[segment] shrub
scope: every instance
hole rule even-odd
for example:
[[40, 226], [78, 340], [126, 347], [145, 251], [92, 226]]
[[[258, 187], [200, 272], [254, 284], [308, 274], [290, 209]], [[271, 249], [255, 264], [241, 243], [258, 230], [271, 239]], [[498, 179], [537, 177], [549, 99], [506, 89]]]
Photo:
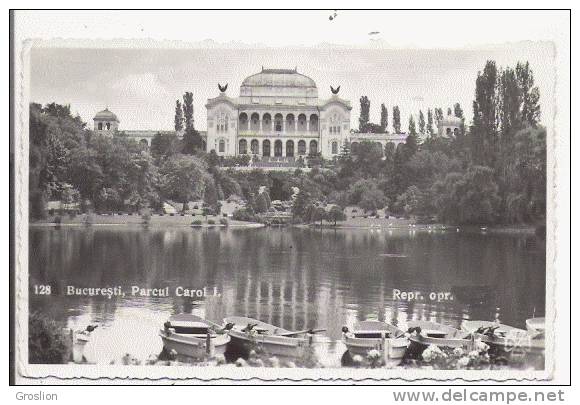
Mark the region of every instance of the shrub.
[[230, 225], [229, 224], [227, 219], [225, 218], [221, 218], [220, 220], [220, 224], [226, 226]]
[[256, 222], [256, 217], [248, 209], [244, 208], [240, 208], [240, 209], [235, 210], [232, 215], [233, 220], [252, 222]]
[[207, 221], [208, 225], [215, 225], [215, 220], [213, 219], [208, 219]]
[[141, 215], [142, 221], [143, 219], [143, 224], [149, 224], [151, 219], [151, 215], [150, 212], [145, 212]]
[[62, 364], [67, 363], [70, 352], [70, 342], [60, 326], [54, 321], [41, 314], [34, 312], [29, 315], [29, 363], [36, 364]]
[[200, 226], [202, 225], [202, 221], [201, 219], [197, 219], [193, 221], [192, 224], [194, 226]]
[[61, 224], [62, 220], [62, 218], [61, 217], [57, 215], [57, 217], [56, 215], [53, 222], [56, 224]]

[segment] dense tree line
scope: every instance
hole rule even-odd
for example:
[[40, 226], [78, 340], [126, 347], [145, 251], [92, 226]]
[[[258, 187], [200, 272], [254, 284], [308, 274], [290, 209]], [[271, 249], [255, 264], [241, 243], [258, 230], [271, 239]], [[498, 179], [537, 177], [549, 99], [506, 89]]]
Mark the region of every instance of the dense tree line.
[[[438, 137], [435, 127], [443, 118], [443, 108], [430, 108], [409, 119], [406, 142], [399, 145], [361, 142], [354, 152], [349, 144], [343, 145], [340, 156], [331, 161], [320, 158], [310, 160], [311, 172], [298, 169], [293, 173], [235, 170], [232, 166], [248, 164], [248, 157], [238, 157], [224, 160], [214, 152], [204, 153], [193, 125], [193, 109], [191, 92], [175, 103], [175, 129], [184, 136], [157, 133], [148, 149], [123, 136], [103, 137], [88, 130], [80, 118], [71, 116], [69, 106], [30, 104], [30, 213], [33, 218], [42, 218], [46, 201], [56, 199], [67, 203], [78, 202], [82, 208], [100, 211], [129, 210], [135, 211], [145, 207], [159, 209], [163, 201], [170, 200], [182, 203], [201, 199], [217, 210], [220, 200], [239, 197], [248, 202], [247, 218], [269, 210], [272, 200], [294, 200], [292, 212], [295, 219], [309, 222], [331, 217], [328, 210], [323, 214], [321, 207], [328, 203], [341, 207], [356, 205], [371, 214], [382, 208], [393, 214], [456, 224], [539, 223], [545, 221], [546, 195], [546, 130], [539, 125], [540, 113], [539, 95], [529, 64], [518, 63], [515, 68], [500, 69], [490, 60], [476, 78], [472, 125], [463, 124], [459, 134], [449, 137]], [[369, 122], [370, 99], [362, 96], [359, 130], [384, 132], [389, 120], [387, 107], [382, 104], [380, 125]], [[391, 123], [394, 132], [401, 133], [401, 116], [399, 106], [392, 108]], [[460, 104], [447, 110], [465, 123], [465, 116]], [[340, 221], [339, 208], [333, 208], [333, 216]], [[301, 191], [293, 197], [295, 186]]]
[[231, 176], [218, 170], [208, 155], [197, 150], [195, 155], [183, 153], [188, 140], [179, 138], [175, 135], [157, 134], [153, 140], [150, 150], [120, 133], [112, 137], [98, 135], [89, 130], [79, 117], [71, 115], [69, 106], [63, 106], [52, 103], [45, 106], [34, 103], [30, 104], [30, 159], [29, 190], [30, 214], [32, 219], [44, 218], [46, 201], [53, 200], [78, 204], [81, 211], [92, 210], [105, 212], [118, 211], [138, 211], [143, 208], [159, 209], [165, 199], [181, 203], [202, 199], [212, 208], [217, 209], [217, 202], [234, 194], [242, 194], [238, 184]]

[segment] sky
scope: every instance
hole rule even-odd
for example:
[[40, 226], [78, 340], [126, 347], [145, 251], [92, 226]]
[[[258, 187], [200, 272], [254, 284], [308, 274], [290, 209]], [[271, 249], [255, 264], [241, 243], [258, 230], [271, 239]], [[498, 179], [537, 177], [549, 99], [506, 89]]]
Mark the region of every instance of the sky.
[[[247, 34], [237, 36], [235, 30], [207, 31], [206, 35], [213, 39], [194, 43], [183, 40], [156, 42], [162, 39], [121, 40], [98, 36], [106, 42], [90, 40], [44, 42], [32, 48], [30, 55], [30, 101], [42, 103], [55, 102], [70, 105], [73, 113], [78, 113], [91, 128], [94, 114], [107, 107], [119, 117], [121, 130], [167, 130], [173, 128], [175, 102], [186, 90], [194, 94], [195, 124], [197, 129], [206, 130], [205, 102], [219, 94], [217, 83], [229, 83], [228, 96], [239, 96], [239, 87], [244, 78], [265, 68], [295, 68], [316, 81], [320, 98], [330, 98], [330, 86], [341, 86], [340, 95], [352, 103], [351, 127], [358, 127], [359, 99], [364, 94], [371, 100], [371, 121], [378, 122], [381, 102], [386, 104], [391, 117], [393, 105], [399, 105], [404, 129], [411, 114], [417, 115], [420, 109], [439, 107], [446, 109], [459, 101], [470, 121], [477, 74], [484, 67], [486, 60], [493, 59], [501, 66], [514, 66], [519, 61], [530, 61], [539, 88], [544, 119], [553, 113], [554, 59], [555, 50], [553, 45], [530, 34], [527, 41], [467, 44], [461, 45], [457, 32], [451, 41], [432, 41], [420, 47], [416, 45], [417, 29], [409, 31], [407, 37], [401, 35], [400, 29], [406, 17], [386, 25], [385, 20], [372, 16], [371, 21], [361, 20], [364, 15], [341, 12], [331, 21], [332, 12], [303, 14], [285, 13], [277, 25], [276, 15], [264, 14], [214, 15], [210, 17], [227, 20], [219, 25], [224, 28], [228, 19], [235, 17], [238, 24], [254, 27], [259, 22], [262, 29], [261, 36]], [[308, 24], [331, 27], [304, 41], [304, 29], [312, 34]], [[295, 33], [303, 41], [285, 46], [279, 38], [287, 38]], [[83, 24], [88, 32], [83, 37], [92, 38], [91, 21], [80, 19], [75, 24]], [[143, 14], [141, 21], [145, 33], [152, 22], [149, 14]], [[486, 39], [493, 41], [515, 39], [508, 34], [500, 35], [495, 34]], [[469, 23], [476, 24], [476, 20], [454, 19], [457, 30]], [[119, 15], [105, 16], [116, 21], [118, 29], [124, 29]], [[42, 28], [43, 20], [28, 19], [37, 30]], [[450, 28], [446, 26], [432, 35], [436, 39]], [[52, 27], [57, 26], [53, 18], [64, 18], [62, 14], [51, 15]], [[288, 19], [300, 20], [302, 24], [288, 26]], [[334, 46], [328, 42], [329, 38], [335, 39]], [[160, 30], [170, 30], [163, 23]], [[417, 22], [417, 12], [412, 17]]]

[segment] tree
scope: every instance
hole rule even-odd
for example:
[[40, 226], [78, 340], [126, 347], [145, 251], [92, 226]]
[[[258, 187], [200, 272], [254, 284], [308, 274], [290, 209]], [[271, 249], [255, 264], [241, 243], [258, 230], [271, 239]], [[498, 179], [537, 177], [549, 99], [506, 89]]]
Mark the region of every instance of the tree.
[[533, 71], [530, 69], [529, 62], [524, 63], [518, 62], [515, 71], [519, 89], [520, 89], [522, 101], [521, 114], [523, 122], [535, 128], [539, 122], [540, 114], [540, 109], [539, 100], [540, 96], [538, 87], [534, 87], [534, 80]]
[[79, 203], [80, 199], [80, 195], [79, 191], [75, 189], [71, 184], [65, 183], [62, 190], [61, 195], [61, 201], [63, 208], [68, 209], [72, 208], [74, 204]]
[[204, 203], [211, 207], [215, 210], [218, 205], [219, 197], [218, 189], [214, 180], [211, 176], [207, 176], [206, 178], [203, 196]]
[[28, 318], [28, 334], [28, 362], [32, 364], [65, 364], [70, 360], [66, 357], [69, 352], [69, 338], [63, 332], [63, 325], [49, 319], [44, 315], [38, 312], [32, 312]]
[[461, 135], [464, 135], [465, 131], [465, 119], [463, 110], [460, 105], [459, 103], [455, 103], [454, 106], [454, 116], [461, 119], [462, 121], [461, 127], [460, 130]]
[[194, 119], [193, 94], [190, 92], [185, 92], [183, 99], [183, 114], [185, 126], [185, 130], [191, 132], [194, 128]]
[[199, 132], [194, 129], [194, 119], [193, 94], [190, 92], [186, 92], [183, 97], [183, 111], [185, 127], [185, 130], [182, 141], [182, 153], [185, 154], [193, 155], [203, 148], [203, 140]]
[[360, 179], [351, 185], [348, 190], [349, 199], [349, 203], [357, 205], [360, 203], [363, 194], [365, 190], [373, 189], [377, 189], [376, 182], [371, 179]]
[[464, 119], [464, 113], [459, 103], [455, 103], [454, 106], [454, 116], [459, 118]]
[[411, 135], [416, 136], [417, 134], [415, 121], [413, 116], [411, 115], [409, 118], [409, 122], [408, 131], [409, 135]]
[[186, 128], [183, 136], [182, 143], [182, 154], [195, 155], [198, 151], [203, 149], [203, 140], [199, 132], [192, 128]]
[[178, 133], [182, 131], [183, 129], [184, 121], [183, 112], [183, 108], [179, 99], [176, 102], [174, 124], [175, 131]]
[[433, 120], [433, 113], [431, 109], [428, 109], [427, 114], [427, 121], [426, 130], [427, 134], [432, 135], [434, 135]]
[[398, 106], [394, 106], [393, 109], [393, 119], [392, 117], [393, 123], [393, 127], [394, 131], [397, 135], [401, 133], [401, 128], [400, 111]]
[[406, 162], [410, 160], [413, 155], [417, 152], [419, 148], [418, 141], [416, 134], [410, 133], [407, 137], [404, 145], [405, 157]]
[[360, 104], [359, 127], [359, 131], [361, 132], [365, 132], [365, 128], [368, 123], [369, 123], [370, 115], [370, 101], [367, 96], [362, 96], [360, 99]]
[[419, 124], [419, 132], [422, 136], [425, 135], [426, 129], [426, 124], [424, 115], [421, 109], [419, 112], [418, 126]]
[[346, 216], [343, 209], [339, 206], [335, 205], [331, 207], [331, 209], [326, 213], [327, 220], [333, 222], [335, 227], [336, 227], [337, 223], [337, 221], [342, 221], [346, 220]]
[[497, 137], [498, 127], [496, 118], [497, 116], [497, 101], [496, 92], [498, 76], [497, 68], [494, 61], [488, 60], [485, 66], [483, 72], [479, 72], [476, 81], [476, 88], [475, 99], [473, 103], [473, 114], [474, 112], [472, 136], [474, 136], [473, 153], [476, 163], [483, 164], [493, 167], [495, 161], [497, 150]]
[[264, 213], [268, 211], [270, 207], [271, 203], [270, 197], [268, 192], [264, 190], [263, 192], [258, 194], [255, 201], [255, 212], [258, 213]]
[[397, 199], [396, 206], [401, 210], [408, 216], [420, 214], [419, 210], [422, 196], [420, 191], [418, 187], [414, 185], [408, 187], [406, 191], [400, 195]]
[[164, 161], [160, 169], [160, 184], [163, 195], [167, 198], [186, 204], [190, 201], [199, 199], [203, 197], [205, 186], [206, 166], [204, 161], [194, 156], [182, 155], [175, 155]]
[[498, 187], [493, 178], [493, 169], [482, 166], [471, 166], [464, 174], [453, 172], [448, 174], [443, 181], [435, 183], [433, 193], [438, 213], [440, 219], [449, 223], [468, 224], [485, 224], [494, 223], [497, 218], [497, 211], [500, 201], [498, 193]]
[[304, 219], [306, 212], [306, 208], [311, 202], [311, 197], [309, 193], [303, 188], [301, 188], [293, 202], [292, 209], [292, 213], [295, 218], [300, 218]]
[[443, 120], [443, 112], [442, 108], [436, 108], [434, 109], [435, 113], [435, 124], [438, 128], [440, 122]]
[[360, 201], [358, 205], [366, 212], [372, 212], [385, 207], [386, 201], [384, 194], [376, 186], [369, 189], [364, 190], [361, 196]]
[[154, 136], [151, 141], [149, 152], [156, 159], [163, 159], [178, 153], [179, 145], [179, 140], [175, 133], [161, 133], [157, 132]]
[[508, 67], [501, 71], [498, 81], [498, 108], [499, 128], [501, 132], [502, 141], [514, 134], [512, 133], [521, 127], [522, 123], [521, 113], [522, 95], [516, 78], [516, 74], [514, 70]]
[[384, 102], [381, 106], [380, 125], [381, 133], [387, 132], [388, 124], [388, 110], [385, 105]]

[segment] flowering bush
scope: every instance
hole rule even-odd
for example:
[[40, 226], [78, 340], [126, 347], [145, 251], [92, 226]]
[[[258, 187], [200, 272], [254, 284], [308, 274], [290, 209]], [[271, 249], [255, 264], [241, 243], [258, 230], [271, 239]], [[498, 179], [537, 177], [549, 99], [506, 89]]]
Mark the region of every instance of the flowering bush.
[[480, 340], [476, 340], [472, 351], [467, 351], [463, 348], [459, 347], [455, 348], [443, 348], [433, 345], [428, 346], [421, 354], [421, 360], [416, 365], [420, 367], [428, 365], [435, 369], [484, 369], [490, 367], [490, 357], [488, 353], [489, 346]]

